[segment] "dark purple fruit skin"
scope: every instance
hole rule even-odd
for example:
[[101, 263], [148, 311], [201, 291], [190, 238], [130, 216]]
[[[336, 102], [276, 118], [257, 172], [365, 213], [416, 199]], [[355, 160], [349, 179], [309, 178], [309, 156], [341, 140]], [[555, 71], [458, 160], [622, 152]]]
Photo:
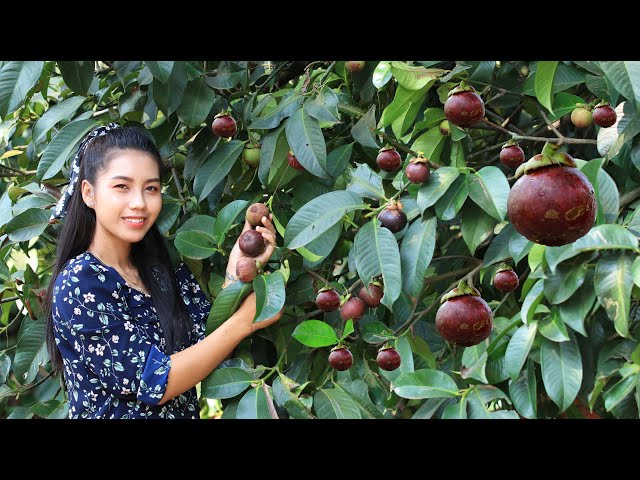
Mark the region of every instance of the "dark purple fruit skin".
[[395, 233], [401, 231], [405, 226], [407, 222], [407, 218], [405, 213], [400, 210], [394, 210], [384, 209], [378, 217], [381, 222], [383, 227], [388, 228], [391, 232]]
[[358, 291], [357, 296], [368, 306], [372, 308], [379, 306], [382, 298], [384, 294], [383, 290], [378, 285], [370, 284], [369, 289], [373, 295], [368, 295], [366, 287], [363, 287]]
[[444, 339], [453, 344], [467, 347], [479, 344], [489, 336], [493, 325], [491, 309], [483, 298], [472, 295], [462, 295], [448, 300], [441, 305], [436, 315], [436, 326], [440, 334]]
[[269, 217], [269, 211], [267, 206], [261, 203], [253, 203], [248, 209], [246, 213], [246, 220], [254, 227], [262, 224], [261, 220], [263, 216]]
[[601, 127], [609, 127], [613, 125], [616, 121], [617, 115], [614, 109], [609, 105], [605, 105], [594, 109], [592, 117], [595, 124]]
[[411, 183], [418, 184], [424, 183], [428, 179], [430, 175], [430, 170], [429, 166], [425, 163], [419, 162], [414, 163], [409, 163], [405, 170], [407, 177]]
[[342, 348], [331, 352], [328, 359], [330, 364], [333, 368], [337, 370], [342, 371], [349, 369], [353, 364], [353, 357], [350, 351], [346, 348]]
[[257, 256], [265, 250], [265, 244], [264, 239], [260, 233], [255, 230], [247, 230], [246, 232], [242, 233], [239, 239], [239, 247], [242, 252], [252, 257]]
[[289, 165], [295, 169], [300, 171], [304, 171], [305, 169], [295, 156], [291, 154], [287, 154], [287, 161]]
[[597, 211], [594, 189], [585, 175], [576, 168], [564, 166], [548, 166], [531, 171], [518, 179], [511, 189], [508, 198], [508, 216], [515, 229], [528, 239], [536, 243], [549, 246], [559, 246], [571, 243], [585, 235], [593, 225]]
[[502, 149], [499, 158], [501, 163], [508, 167], [512, 168], [516, 168], [522, 164], [525, 160], [525, 155], [523, 149], [517, 145], [512, 145]]
[[340, 314], [341, 318], [345, 321], [351, 319], [355, 322], [362, 318], [366, 310], [367, 306], [363, 301], [356, 297], [351, 297], [340, 309]]
[[212, 126], [212, 130], [214, 134], [220, 137], [226, 138], [231, 137], [235, 135], [237, 131], [237, 124], [234, 118], [230, 115], [226, 115], [214, 119]]
[[384, 370], [389, 371], [395, 370], [400, 366], [401, 362], [401, 358], [398, 352], [393, 348], [389, 348], [380, 351], [376, 357], [376, 361], [379, 367]]
[[338, 293], [334, 290], [327, 290], [319, 293], [316, 298], [316, 303], [317, 307], [326, 312], [336, 311], [340, 306], [340, 297]]
[[496, 289], [503, 292], [509, 292], [515, 290], [519, 286], [519, 282], [518, 275], [512, 270], [505, 270], [499, 272], [495, 275], [493, 284]]
[[482, 99], [476, 92], [464, 91], [450, 96], [445, 103], [444, 108], [444, 112], [447, 120], [459, 127], [470, 127], [477, 124], [483, 119], [485, 112], [484, 103]]
[[257, 275], [258, 271], [255, 260], [251, 259], [247, 257], [243, 257], [238, 260], [236, 267], [236, 274], [239, 279], [243, 282], [251, 282]]
[[402, 163], [401, 155], [394, 149], [390, 149], [388, 150], [383, 150], [377, 155], [376, 162], [379, 168], [385, 171], [391, 172], [399, 169]]

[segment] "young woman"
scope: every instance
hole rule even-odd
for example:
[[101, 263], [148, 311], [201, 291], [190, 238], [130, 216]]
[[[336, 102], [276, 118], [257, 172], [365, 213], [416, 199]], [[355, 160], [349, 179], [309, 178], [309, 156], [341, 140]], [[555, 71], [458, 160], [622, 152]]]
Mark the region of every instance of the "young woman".
[[[221, 326], [205, 338], [205, 324], [211, 305], [184, 263], [173, 269], [163, 238], [155, 224], [162, 207], [161, 184], [167, 170], [153, 141], [142, 130], [110, 124], [93, 130], [83, 141], [72, 164], [70, 184], [52, 216], [51, 224], [66, 216], [60, 232], [57, 257], [47, 295], [47, 346], [56, 372], [63, 371], [70, 404], [69, 417], [74, 418], [199, 418], [199, 409], [195, 386], [222, 362], [246, 336], [279, 320], [281, 313], [264, 322], [252, 324], [256, 309], [255, 294], [249, 295], [234, 314]], [[263, 226], [256, 227], [267, 243], [266, 251], [258, 258], [264, 265], [275, 251], [275, 229], [270, 218], [262, 217]], [[236, 242], [228, 261], [225, 285], [235, 280], [235, 265], [242, 254]], [[252, 227], [246, 221], [244, 231]]]

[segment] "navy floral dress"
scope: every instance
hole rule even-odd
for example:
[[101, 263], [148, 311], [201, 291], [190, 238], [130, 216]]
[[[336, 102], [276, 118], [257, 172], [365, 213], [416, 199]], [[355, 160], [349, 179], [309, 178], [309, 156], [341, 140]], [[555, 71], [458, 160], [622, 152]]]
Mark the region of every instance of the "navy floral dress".
[[[158, 405], [166, 390], [171, 361], [165, 346], [159, 321], [151, 296], [131, 287], [114, 268], [103, 264], [88, 251], [69, 260], [55, 280], [53, 292], [52, 315], [56, 342], [63, 358], [64, 376], [70, 403], [69, 418], [199, 418], [199, 406], [195, 387], [163, 404]], [[182, 298], [193, 321], [191, 345], [204, 338], [206, 322], [211, 306], [186, 264], [181, 263], [175, 271]]]

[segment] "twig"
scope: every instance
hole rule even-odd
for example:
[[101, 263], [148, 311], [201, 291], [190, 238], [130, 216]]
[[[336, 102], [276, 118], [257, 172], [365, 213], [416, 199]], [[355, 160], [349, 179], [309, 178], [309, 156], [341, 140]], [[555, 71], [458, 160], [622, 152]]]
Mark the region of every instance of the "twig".
[[307, 272], [308, 273], [314, 277], [322, 281], [326, 284], [330, 284], [331, 282], [318, 274], [307, 267], [305, 265], [304, 268]]
[[186, 214], [187, 212], [186, 202], [184, 197], [182, 193], [182, 188], [178, 175], [176, 168], [173, 165], [171, 168], [172, 174], [178, 193], [180, 199], [182, 203], [182, 205], [183, 213]]
[[[500, 121], [503, 128], [507, 127], [501, 123], [505, 123], [505, 119], [500, 116], [492, 111], [486, 110], [486, 115], [489, 116], [494, 119]], [[514, 125], [511, 125], [512, 130], [519, 134], [524, 135], [526, 135], [526, 133]]]
[[6, 303], [14, 301], [19, 299], [21, 297], [15, 296], [13, 297], [5, 298], [1, 300], [0, 299], [0, 303]]
[[[551, 137], [540, 137], [521, 135], [510, 131], [499, 125], [497, 125], [490, 121], [485, 118], [484, 123], [491, 127], [495, 129], [511, 135], [514, 139], [519, 140], [526, 140], [542, 142], [560, 143], [560, 139]], [[568, 138], [564, 137], [563, 143], [570, 144], [597, 144], [597, 140], [586, 139], [582, 139]]]
[[480, 81], [468, 79], [465, 83], [474, 83], [486, 86], [488, 86], [496, 90], [505, 94], [514, 95], [522, 97], [526, 97], [528, 95], [523, 94], [523, 93], [511, 91], [500, 87], [495, 86], [495, 85]]
[[279, 419], [272, 399], [269, 393], [266, 383], [262, 382], [262, 387], [266, 397], [269, 411], [272, 419]]
[[637, 199], [640, 198], [640, 188], [631, 191], [627, 193], [626, 193], [620, 197], [620, 203], [619, 208], [622, 209]]
[[552, 130], [556, 135], [560, 141], [559, 140], [558, 145], [561, 145], [566, 140], [564, 136], [557, 129], [549, 119], [542, 108], [538, 105], [538, 109], [545, 122]]

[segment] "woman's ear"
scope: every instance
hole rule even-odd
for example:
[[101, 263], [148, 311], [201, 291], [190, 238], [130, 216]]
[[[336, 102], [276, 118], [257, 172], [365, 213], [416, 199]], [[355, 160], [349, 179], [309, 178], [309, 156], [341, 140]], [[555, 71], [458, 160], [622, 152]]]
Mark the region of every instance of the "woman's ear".
[[91, 207], [95, 206], [94, 195], [94, 190], [92, 185], [85, 179], [83, 179], [81, 187], [81, 191], [84, 203]]

